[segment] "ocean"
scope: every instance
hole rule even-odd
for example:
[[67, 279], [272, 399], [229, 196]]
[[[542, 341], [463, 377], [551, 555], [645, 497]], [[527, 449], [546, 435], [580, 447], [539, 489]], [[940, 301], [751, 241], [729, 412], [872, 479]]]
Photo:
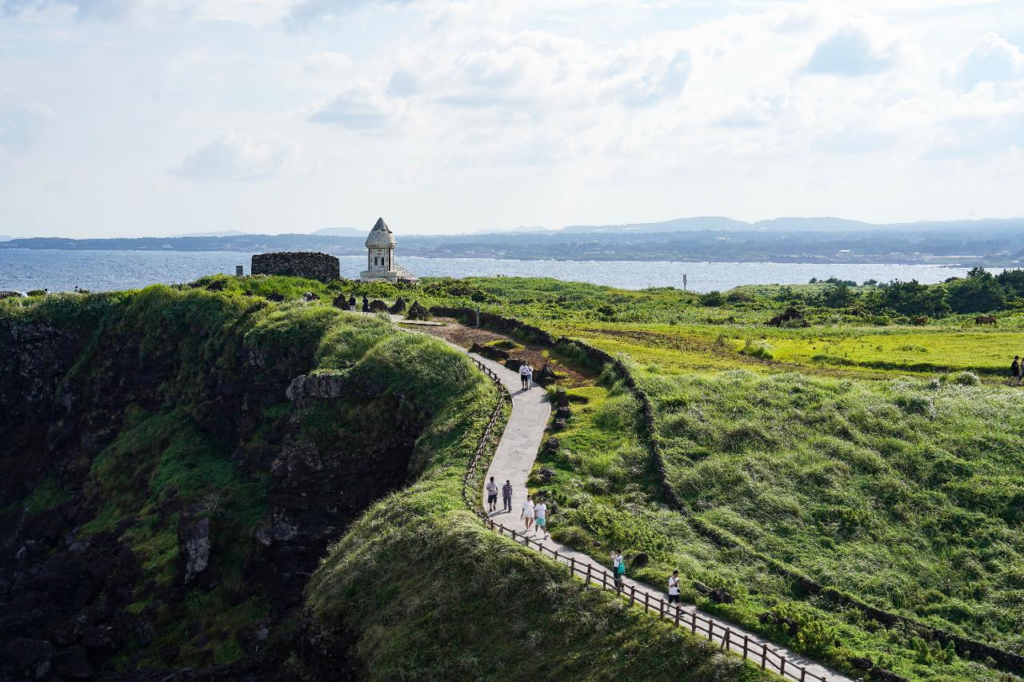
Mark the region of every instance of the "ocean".
[[[896, 279], [935, 283], [966, 274], [967, 268], [932, 265], [860, 264], [804, 264], [757, 262], [733, 263], [634, 261], [530, 261], [466, 258], [438, 258], [406, 257], [399, 259], [402, 265], [419, 276], [512, 276], [547, 277], [634, 289], [653, 287], [683, 287], [685, 275], [688, 289], [697, 292], [722, 291], [744, 284], [803, 284], [813, 278], [824, 279], [832, 277], [861, 283], [870, 279], [885, 282]], [[252, 254], [236, 252], [115, 251], [81, 251], [0, 249], [0, 290], [33, 290], [70, 291], [76, 288], [99, 291], [139, 288], [155, 283], [186, 283], [206, 275], [217, 273], [234, 274], [236, 265], [243, 265], [248, 275]], [[365, 256], [340, 256], [342, 276], [354, 279], [365, 265]]]

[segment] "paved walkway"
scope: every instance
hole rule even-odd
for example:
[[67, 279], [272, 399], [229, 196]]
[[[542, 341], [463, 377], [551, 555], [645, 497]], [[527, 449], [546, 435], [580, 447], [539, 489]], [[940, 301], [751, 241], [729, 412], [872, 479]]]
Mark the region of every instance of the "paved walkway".
[[[517, 540], [536, 550], [542, 545], [542, 553], [552, 554], [564, 563], [574, 562], [575, 567], [584, 572], [591, 566], [596, 581], [602, 580], [598, 576], [610, 573], [607, 567], [592, 557], [537, 533], [525, 534], [525, 522], [518, 517], [528, 492], [527, 482], [545, 433], [550, 412], [546, 391], [538, 387], [523, 391], [519, 375], [499, 363], [475, 354], [469, 354], [467, 349], [446, 341], [449, 346], [474, 358], [496, 373], [512, 397], [512, 411], [482, 484], [494, 477], [499, 489], [498, 511], [487, 514], [491, 520], [518, 534]], [[742, 655], [745, 649], [760, 652], [762, 645], [772, 652], [770, 660], [777, 667], [784, 660], [784, 678], [801, 681], [801, 669], [807, 670], [806, 680], [825, 680], [829, 682], [853, 682], [849, 678], [807, 658], [770, 642], [729, 622], [686, 604], [680, 610], [682, 623], [686, 625], [694, 613], [700, 621], [695, 632], [708, 634], [709, 627], [702, 623], [712, 623], [710, 638], [722, 646]], [[651, 600], [667, 600], [667, 593], [626, 577], [624, 590], [642, 603], [646, 594]], [[500, 489], [507, 479], [513, 486], [512, 513], [502, 511]], [[759, 655], [748, 657], [756, 666]], [[481, 500], [486, 500], [486, 491], [481, 487]]]
[[[507, 479], [512, 483], [514, 491], [512, 513], [502, 511], [500, 494], [498, 510], [488, 514], [493, 521], [521, 534], [525, 532], [525, 523], [520, 518], [521, 507], [527, 496], [527, 480], [542, 442], [550, 413], [550, 407], [545, 390], [539, 387], [524, 391], [518, 374], [498, 363], [477, 355], [473, 356], [496, 373], [512, 396], [512, 412], [486, 475], [485, 484], [493, 476], [500, 489]], [[683, 620], [685, 624], [693, 612], [716, 625], [711, 630], [719, 630], [711, 636], [719, 643], [723, 643], [724, 633], [730, 629], [729, 648], [742, 654], [745, 643], [752, 650], [764, 644], [776, 655], [775, 661], [786, 659], [786, 674], [794, 679], [800, 679], [800, 667], [805, 668], [810, 680], [812, 675], [824, 680], [849, 681], [849, 679], [803, 656], [772, 644], [760, 637], [733, 624], [701, 611], [692, 605], [682, 605]], [[537, 541], [567, 564], [574, 559], [576, 567], [592, 566], [595, 573], [607, 572], [607, 568], [590, 556], [549, 539], [545, 539], [535, 531], [527, 535], [533, 542], [530, 546], [536, 548]], [[625, 581], [626, 589], [642, 601], [645, 594], [652, 599], [667, 599], [667, 593], [626, 577]], [[481, 489], [482, 500], [486, 500], [486, 493]]]

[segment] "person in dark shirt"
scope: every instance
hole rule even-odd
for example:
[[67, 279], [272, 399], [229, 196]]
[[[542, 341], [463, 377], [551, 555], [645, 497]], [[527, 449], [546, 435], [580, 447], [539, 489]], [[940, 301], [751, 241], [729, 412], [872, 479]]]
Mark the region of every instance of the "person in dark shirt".
[[364, 295], [362, 299], [362, 312], [364, 313], [368, 313], [369, 311], [369, 303], [368, 298]]
[[506, 480], [506, 482], [502, 488], [503, 505], [506, 512], [512, 512], [512, 502], [513, 488], [509, 480]]

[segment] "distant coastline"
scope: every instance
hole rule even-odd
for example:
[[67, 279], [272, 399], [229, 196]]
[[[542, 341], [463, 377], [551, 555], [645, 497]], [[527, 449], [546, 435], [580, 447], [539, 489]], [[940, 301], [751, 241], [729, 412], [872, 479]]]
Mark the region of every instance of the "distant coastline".
[[[945, 223], [915, 223], [887, 226], [860, 224], [832, 219], [790, 219], [749, 224], [723, 219], [687, 219], [663, 223], [609, 226], [575, 226], [562, 229], [450, 235], [408, 235], [403, 237], [398, 256], [438, 259], [455, 258], [566, 262], [657, 261], [680, 263], [765, 263], [836, 265], [849, 264], [880, 264], [1005, 267], [1024, 267], [1024, 220], [965, 221]], [[341, 257], [365, 255], [364, 237], [324, 232], [309, 234], [237, 234], [99, 239], [23, 238], [0, 242], [0, 251], [15, 249], [39, 251], [125, 251], [171, 253], [261, 253], [271, 251], [320, 251]]]

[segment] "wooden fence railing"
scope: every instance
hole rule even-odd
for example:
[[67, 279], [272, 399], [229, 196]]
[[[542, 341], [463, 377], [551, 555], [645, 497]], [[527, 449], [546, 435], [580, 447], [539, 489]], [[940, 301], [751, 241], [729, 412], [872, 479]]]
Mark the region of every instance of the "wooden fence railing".
[[487, 527], [541, 553], [568, 567], [572, 575], [582, 578], [585, 584], [613, 592], [629, 602], [629, 606], [642, 605], [646, 614], [650, 613], [678, 628], [686, 628], [696, 635], [706, 636], [708, 640], [719, 644], [722, 649], [735, 653], [752, 662], [763, 670], [769, 670], [795, 682], [828, 682], [829, 678], [809, 671], [803, 666], [793, 663], [782, 654], [745, 633], [741, 633], [706, 616], [667, 601], [644, 590], [638, 590], [635, 586], [617, 585], [613, 574], [608, 570], [588, 562], [579, 562], [572, 556], [567, 556], [546, 546], [542, 543], [495, 522], [488, 517], [483, 520]]
[[472, 511], [482, 518], [486, 518], [486, 513], [473, 501], [479, 498], [475, 492], [477, 488], [475, 479], [479, 464], [486, 450], [494, 428], [500, 417], [502, 408], [508, 393], [497, 374], [477, 359], [469, 356], [481, 371], [491, 379], [498, 389], [499, 393], [499, 400], [490, 418], [487, 426], [479, 439], [473, 456], [464, 477], [462, 493], [465, 504]]
[[467, 507], [481, 519], [487, 528], [548, 556], [569, 568], [570, 574], [582, 578], [586, 584], [614, 592], [620, 597], [629, 600], [629, 605], [642, 604], [645, 611], [667, 620], [676, 627], [688, 628], [694, 635], [707, 636], [708, 640], [719, 644], [722, 649], [738, 654], [765, 670], [769, 670], [796, 682], [828, 682], [828, 678], [809, 671], [804, 667], [791, 662], [782, 654], [763, 643], [692, 610], [686, 610], [646, 591], [638, 591], [635, 586], [617, 586], [612, 572], [591, 563], [577, 562], [575, 557], [564, 555], [535, 540], [493, 521], [477, 503], [479, 499], [475, 476], [507, 396], [507, 391], [496, 373], [477, 359], [469, 357], [499, 388], [499, 400], [484, 432], [480, 438], [463, 481], [463, 497]]

